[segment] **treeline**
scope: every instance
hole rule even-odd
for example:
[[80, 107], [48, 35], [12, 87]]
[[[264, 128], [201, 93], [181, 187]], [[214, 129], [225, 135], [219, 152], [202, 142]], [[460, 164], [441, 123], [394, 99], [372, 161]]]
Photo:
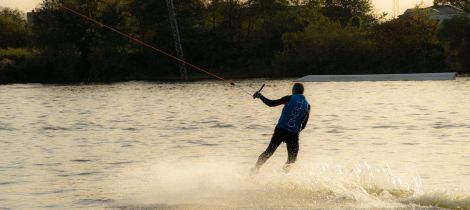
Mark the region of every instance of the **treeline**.
[[[470, 46], [470, 18], [466, 16], [455, 17], [440, 24], [430, 19], [426, 10], [417, 10], [413, 15], [385, 21], [384, 15], [375, 14], [370, 0], [174, 0], [182, 44], [186, 60], [226, 77], [271, 77], [302, 76], [308, 74], [341, 74], [431, 72], [454, 71], [469, 72]], [[0, 83], [17, 82], [50, 82], [57, 83], [80, 82], [105, 82], [133, 80], [158, 80], [180, 78], [176, 61], [138, 45], [115, 33], [62, 9], [58, 4], [63, 4], [105, 24], [131, 35], [174, 54], [174, 44], [165, 1], [131, 0], [89, 0], [84, 2], [79, 0], [43, 0], [42, 4], [30, 17], [29, 25], [20, 11], [3, 8], [0, 12]], [[454, 4], [469, 11], [469, 3], [464, 0], [436, 0], [436, 4]], [[199, 72], [188, 70], [189, 78], [203, 78], [207, 76]]]

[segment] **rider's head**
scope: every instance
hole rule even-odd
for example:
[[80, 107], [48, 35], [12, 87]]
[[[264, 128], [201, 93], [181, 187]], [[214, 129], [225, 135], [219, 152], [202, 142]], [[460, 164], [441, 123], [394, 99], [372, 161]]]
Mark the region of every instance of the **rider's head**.
[[303, 94], [304, 92], [304, 87], [302, 83], [295, 83], [292, 88], [292, 93], [294, 94], [298, 93], [296, 94]]

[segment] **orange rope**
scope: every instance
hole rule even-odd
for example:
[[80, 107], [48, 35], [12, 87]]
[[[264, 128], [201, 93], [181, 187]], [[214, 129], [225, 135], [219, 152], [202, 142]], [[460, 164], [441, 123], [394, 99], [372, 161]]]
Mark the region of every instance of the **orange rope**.
[[[71, 9], [60, 3], [58, 5], [62, 8], [89, 21], [97, 24], [101, 26], [119, 34], [135, 42], [136, 43], [149, 48], [155, 51], [167, 56], [180, 62], [194, 69], [202, 72], [210, 76], [228, 83], [233, 86], [236, 84], [232, 81], [227, 80], [219, 76], [193, 64], [188, 62], [173, 55], [163, 50], [157, 48], [133, 36], [120, 31], [114, 28], [104, 24], [83, 14]], [[245, 90], [238, 86], [235, 87], [237, 87], [243, 91], [251, 96], [251, 94]]]

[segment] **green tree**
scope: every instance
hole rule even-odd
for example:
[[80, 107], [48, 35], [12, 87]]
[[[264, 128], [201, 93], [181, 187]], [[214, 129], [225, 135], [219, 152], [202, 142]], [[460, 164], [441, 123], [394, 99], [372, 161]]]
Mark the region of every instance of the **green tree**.
[[[386, 73], [446, 70], [444, 53], [448, 53], [448, 63], [461, 69], [467, 68], [464, 64], [468, 61], [467, 20], [454, 20], [443, 23], [437, 39], [438, 23], [428, 18], [425, 10], [419, 10], [411, 16], [383, 22], [373, 14], [371, 0], [174, 0], [180, 33], [186, 60], [226, 76], [296, 76], [313, 73], [325, 74]], [[174, 45], [166, 1], [130, 0], [43, 0], [43, 4], [34, 14], [34, 23], [32, 27], [36, 49], [30, 55], [40, 52], [40, 57], [31, 70], [16, 74], [16, 78], [31, 78], [38, 82], [64, 82], [142, 80], [153, 80], [178, 76], [177, 62], [139, 45], [99, 25], [60, 8], [59, 3], [119, 30], [132, 35], [167, 52], [174, 53]], [[11, 16], [3, 15], [0, 19], [0, 33], [10, 35], [9, 44], [23, 39], [6, 32], [11, 25], [26, 25], [24, 20], [11, 22]], [[191, 76], [200, 77], [193, 71], [189, 71]], [[2, 35], [0, 43], [7, 39]], [[435, 3], [452, 2], [440, 0]]]
[[[131, 22], [135, 23], [132, 31], [137, 34], [139, 38], [148, 43], [176, 55], [175, 48], [166, 1], [129, 0], [128, 9], [130, 14]], [[207, 53], [207, 42], [208, 38], [206, 32], [206, 19], [207, 11], [203, 1], [197, 0], [184, 1], [182, 0], [175, 0], [174, 4], [182, 45], [186, 60], [199, 65], [203, 66]], [[146, 48], [140, 48], [139, 56], [145, 59], [138, 65], [153, 66], [159, 66], [157, 70], [150, 68], [151, 71], [142, 72], [142, 75], [154, 75], [151, 77], [156, 77], [164, 75], [178, 75], [177, 64], [175, 60], [149, 50]], [[189, 71], [188, 74], [193, 74], [193, 71]], [[150, 67], [143, 67], [148, 69]]]
[[255, 57], [265, 64], [270, 65], [275, 58], [276, 53], [282, 50], [284, 45], [282, 37], [286, 33], [292, 33], [302, 31], [311, 23], [316, 22], [321, 17], [319, 4], [312, 1], [305, 4], [301, 4], [297, 1], [257, 0], [259, 1], [250, 1], [248, 10], [251, 15], [250, 19], [254, 29], [250, 38], [249, 42], [252, 42], [250, 50], [254, 51], [254, 57]]
[[383, 63], [383, 71], [388, 72], [399, 70], [405, 72], [419, 72], [442, 71], [445, 69], [445, 58], [443, 48], [437, 38], [438, 22], [430, 19], [426, 10], [416, 10], [413, 15], [391, 20], [375, 27], [372, 37], [379, 46], [381, 58], [380, 59]]
[[14, 48], [25, 47], [29, 45], [28, 41], [31, 35], [31, 30], [24, 18], [24, 14], [18, 10], [6, 8], [0, 8], [0, 48], [7, 48], [9, 47]]
[[470, 18], [466, 16], [456, 16], [450, 19], [443, 21], [438, 34], [440, 39], [446, 44], [446, 48], [448, 57], [449, 64], [452, 70], [457, 70], [463, 72], [470, 73], [470, 39], [469, 41], [470, 33]]
[[328, 17], [332, 20], [339, 21], [344, 27], [348, 24], [353, 17], [359, 17], [365, 21], [365, 23], [372, 22], [376, 19], [371, 15], [373, 7], [370, 0], [323, 0], [322, 2], [323, 14]]
[[375, 44], [368, 39], [368, 32], [356, 27], [343, 27], [337, 22], [325, 18], [317, 22], [309, 25], [304, 31], [292, 33], [288, 33], [283, 36], [284, 44], [284, 48], [278, 55], [278, 62], [280, 71], [280, 75], [289, 76], [296, 76], [308, 74], [342, 74], [369, 73], [374, 70], [374, 60]]
[[33, 31], [36, 38], [35, 44], [41, 51], [50, 71], [46, 75], [50, 80], [63, 81], [90, 81], [92, 76], [91, 65], [89, 59], [92, 51], [93, 41], [95, 38], [97, 27], [82, 18], [70, 13], [59, 6], [59, 3], [85, 14], [93, 18], [96, 17], [96, 2], [92, 1], [81, 2], [83, 1], [67, 0], [60, 1], [54, 0], [43, 0], [40, 8], [38, 8], [34, 14], [34, 20]]

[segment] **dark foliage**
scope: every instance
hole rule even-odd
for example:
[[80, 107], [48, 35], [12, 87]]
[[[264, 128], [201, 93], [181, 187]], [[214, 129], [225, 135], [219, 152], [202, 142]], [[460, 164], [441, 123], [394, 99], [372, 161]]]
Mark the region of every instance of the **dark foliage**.
[[[306, 1], [288, 0], [174, 0], [184, 53], [187, 61], [226, 77], [268, 77], [301, 76], [307, 74], [339, 74], [429, 72], [447, 71], [449, 67], [463, 71], [469, 58], [469, 49], [464, 37], [469, 37], [468, 33], [458, 30], [467, 26], [469, 21], [457, 19], [444, 22], [437, 37], [439, 25], [423, 14], [386, 21], [374, 14], [369, 0], [310, 0]], [[0, 82], [107, 82], [133, 80], [179, 79], [176, 61], [139, 45], [97, 24], [90, 22], [59, 7], [60, 3], [101, 22], [174, 54], [174, 44], [165, 1], [129, 0], [43, 0], [42, 6], [33, 14], [33, 24], [29, 26], [17, 11], [7, 9], [0, 13], [0, 23], [8, 27], [0, 32], [0, 42], [2, 48], [31, 48], [25, 51], [5, 50], [0, 55]], [[207, 76], [197, 71], [188, 70], [190, 78], [207, 78]], [[16, 17], [19, 21], [10, 21]]]

